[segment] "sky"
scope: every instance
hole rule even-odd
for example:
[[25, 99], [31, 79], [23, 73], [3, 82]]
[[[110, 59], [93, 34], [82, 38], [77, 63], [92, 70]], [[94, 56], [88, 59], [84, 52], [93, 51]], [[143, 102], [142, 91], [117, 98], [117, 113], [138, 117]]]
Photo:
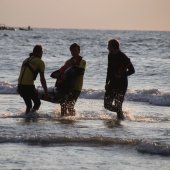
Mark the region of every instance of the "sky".
[[170, 31], [170, 0], [0, 0], [0, 24], [4, 24], [8, 26], [23, 27], [27, 27], [28, 25], [32, 27], [49, 28], [65, 28], [88, 29], [123, 30], [147, 30], [166, 31]]

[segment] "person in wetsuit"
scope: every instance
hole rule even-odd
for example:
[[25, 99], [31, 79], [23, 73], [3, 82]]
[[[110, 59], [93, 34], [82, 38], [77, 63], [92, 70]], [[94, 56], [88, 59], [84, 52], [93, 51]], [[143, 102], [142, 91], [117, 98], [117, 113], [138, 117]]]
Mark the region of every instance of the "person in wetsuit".
[[[40, 81], [45, 92], [45, 97], [48, 98], [48, 95], [46, 82], [44, 74], [45, 69], [45, 65], [43, 60], [41, 59], [43, 54], [42, 47], [41, 45], [36, 45], [33, 50], [33, 51], [28, 58], [24, 60], [21, 67], [20, 74], [18, 80], [18, 92], [23, 99], [26, 105], [26, 109], [25, 113], [27, 114], [31, 111], [32, 112], [34, 112], [39, 109], [39, 108], [41, 104], [38, 94], [35, 88], [34, 81], [35, 81], [38, 74], [39, 72], [40, 76]], [[33, 108], [32, 106], [32, 100], [34, 104]]]
[[57, 81], [55, 85], [59, 91], [60, 95], [61, 93], [63, 97], [61, 101], [60, 100], [61, 110], [61, 116], [64, 116], [69, 115], [73, 116], [75, 115], [75, 111], [74, 107], [77, 100], [81, 92], [83, 84], [83, 79], [86, 65], [86, 61], [80, 56], [80, 47], [78, 44], [74, 43], [70, 46], [70, 50], [72, 57], [68, 60], [65, 63], [62, 67], [51, 74], [52, 79], [53, 78], [57, 78]]
[[[106, 81], [105, 87], [104, 106], [105, 108], [110, 111], [117, 112], [117, 119], [122, 120], [124, 120], [124, 115], [122, 110], [122, 106], [124, 99], [125, 94], [127, 90], [128, 84], [128, 76], [129, 76], [135, 73], [135, 70], [129, 58], [122, 52], [121, 51], [119, 47], [119, 43], [117, 40], [113, 39], [111, 39], [108, 43], [108, 52], [109, 50], [108, 59], [108, 63]], [[114, 101], [114, 105], [113, 103]]]

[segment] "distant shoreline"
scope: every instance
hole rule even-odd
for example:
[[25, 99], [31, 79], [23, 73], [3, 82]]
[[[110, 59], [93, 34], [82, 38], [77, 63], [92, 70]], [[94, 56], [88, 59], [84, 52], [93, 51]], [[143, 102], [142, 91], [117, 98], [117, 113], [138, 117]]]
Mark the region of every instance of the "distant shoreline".
[[114, 31], [129, 32], [135, 32], [133, 31], [138, 32], [170, 32], [170, 31], [164, 30], [130, 30], [126, 29], [128, 30], [124, 29], [100, 29], [92, 28], [94, 29], [90, 28], [57, 28], [51, 27], [53, 28], [43, 27], [29, 27], [31, 26], [26, 27], [12, 26], [7, 26], [3, 24], [0, 24], [0, 31], [3, 30], [10, 30], [14, 31], [16, 30], [27, 31], [31, 31], [35, 29], [44, 29], [59, 30], [78, 30], [82, 31], [80, 30], [84, 31], [82, 30], [89, 31]]
[[3, 24], [0, 24], [0, 30], [7, 30], [14, 31], [18, 30], [25, 31], [30, 31], [34, 29], [29, 26], [27, 27], [17, 27], [7, 26]]

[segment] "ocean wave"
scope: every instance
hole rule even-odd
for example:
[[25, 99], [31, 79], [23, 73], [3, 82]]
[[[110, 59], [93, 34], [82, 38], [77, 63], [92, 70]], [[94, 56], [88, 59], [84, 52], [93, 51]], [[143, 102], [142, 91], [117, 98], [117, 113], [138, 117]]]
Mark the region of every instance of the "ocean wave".
[[151, 154], [153, 155], [157, 155], [170, 156], [170, 145], [157, 143], [141, 142], [137, 147], [137, 151], [143, 153]]
[[126, 95], [127, 100], [132, 101], [142, 102], [146, 102], [153, 105], [162, 106], [170, 106], [170, 93], [164, 92], [162, 92], [157, 89], [150, 89], [148, 90], [137, 90], [133, 92], [129, 92], [127, 96]]
[[37, 135], [39, 134], [33, 135], [10, 135], [12, 134], [4, 136], [0, 136], [0, 143], [20, 143], [32, 145], [51, 145], [49, 146], [58, 145], [65, 145], [88, 146], [104, 146], [111, 147], [114, 145], [122, 145], [127, 146], [134, 147], [138, 152], [148, 154], [155, 155], [170, 156], [170, 145], [166, 144], [157, 143], [151, 142], [144, 142], [144, 141], [140, 139], [136, 139], [116, 138], [100, 136], [62, 136], [46, 134], [47, 135]]
[[[162, 92], [157, 89], [151, 89], [147, 90], [143, 89], [144, 90], [127, 91], [125, 98], [125, 99], [129, 101], [142, 102], [146, 102], [153, 105], [164, 106], [170, 106], [170, 93], [168, 93]], [[100, 90], [84, 89], [81, 94], [82, 99], [83, 98], [92, 99], [103, 99], [104, 97], [104, 90]]]
[[[170, 106], [170, 93], [166, 92], [161, 92], [160, 90], [156, 89], [143, 89], [141, 90], [136, 90], [134, 91], [128, 90], [126, 94], [125, 99], [129, 101], [141, 102], [145, 102], [153, 105], [162, 106]], [[103, 90], [85, 89], [83, 89], [81, 94], [80, 97], [80, 98], [89, 99], [103, 99], [105, 91]], [[0, 94], [17, 94], [17, 85], [6, 82], [0, 82]], [[51, 86], [50, 88], [52, 88]]]
[[17, 94], [17, 85], [16, 84], [12, 84], [8, 82], [0, 82], [0, 94]]
[[139, 142], [140, 144], [140, 140], [134, 139], [113, 138], [109, 137], [99, 136], [66, 136], [50, 135], [51, 134], [47, 135], [47, 134], [45, 135], [22, 135], [16, 136], [18, 135], [13, 136], [13, 135], [0, 136], [0, 143], [22, 143], [38, 145], [44, 145], [63, 144], [71, 144], [88, 145], [125, 145], [136, 146]]

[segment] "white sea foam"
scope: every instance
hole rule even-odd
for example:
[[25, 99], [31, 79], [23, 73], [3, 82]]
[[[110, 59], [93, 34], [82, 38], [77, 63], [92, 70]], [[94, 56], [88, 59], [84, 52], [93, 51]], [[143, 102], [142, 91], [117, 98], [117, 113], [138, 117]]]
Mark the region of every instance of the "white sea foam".
[[168, 145], [155, 143], [143, 142], [137, 146], [137, 150], [142, 153], [154, 154], [168, 156], [170, 155], [170, 146]]
[[[147, 90], [143, 89], [144, 90], [139, 90], [131, 91], [129, 90], [126, 95], [125, 100], [129, 101], [142, 102], [146, 102], [153, 105], [164, 106], [170, 106], [170, 93], [164, 92], [162, 92], [157, 89], [151, 89]], [[103, 90], [85, 89], [83, 89], [81, 94], [80, 97], [80, 98], [89, 99], [99, 99], [99, 100], [104, 98], [104, 95], [105, 91]], [[7, 82], [0, 82], [0, 94], [17, 94], [17, 86], [16, 84], [12, 84]], [[52, 87], [48, 88], [51, 89], [52, 89]]]
[[12, 84], [8, 82], [0, 82], [0, 94], [16, 94], [17, 92], [17, 85], [16, 84]]

